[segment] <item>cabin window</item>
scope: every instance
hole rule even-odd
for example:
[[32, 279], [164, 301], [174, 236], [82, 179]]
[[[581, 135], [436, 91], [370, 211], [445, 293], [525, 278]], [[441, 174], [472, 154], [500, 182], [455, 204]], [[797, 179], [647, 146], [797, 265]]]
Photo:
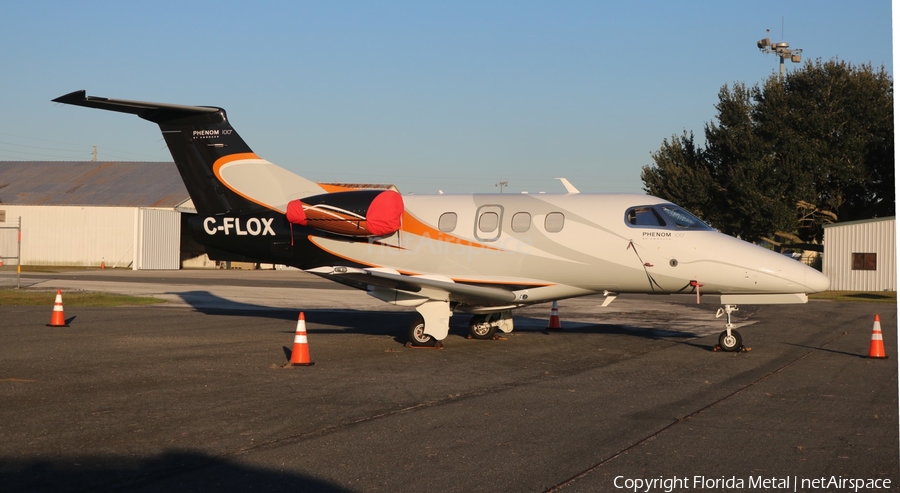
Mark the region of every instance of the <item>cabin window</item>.
[[671, 230], [711, 230], [712, 228], [684, 209], [673, 204], [662, 204], [651, 206], [640, 206], [629, 208], [626, 212], [625, 219], [627, 224], [632, 227], [645, 228], [663, 228]]
[[546, 231], [552, 233], [559, 232], [563, 229], [565, 220], [565, 216], [561, 213], [557, 212], [547, 214], [545, 218], [544, 225]]
[[653, 227], [665, 227], [665, 222], [659, 214], [651, 206], [643, 206], [629, 209], [626, 214], [628, 224], [636, 226]]
[[873, 271], [876, 270], [877, 262], [877, 253], [852, 253], [852, 270], [869, 270]]
[[513, 215], [511, 225], [511, 229], [515, 232], [523, 233], [529, 231], [531, 224], [531, 215], [526, 212], [520, 212]]
[[687, 211], [679, 207], [672, 205], [662, 205], [658, 207], [662, 212], [666, 220], [670, 225], [674, 225], [678, 229], [709, 229], [711, 228], [702, 221]]
[[503, 207], [495, 204], [481, 205], [476, 211], [475, 215], [474, 234], [475, 238], [482, 241], [496, 241], [501, 235], [501, 228], [503, 217]]
[[486, 212], [481, 214], [478, 223], [478, 227], [481, 232], [488, 233], [493, 232], [497, 229], [499, 222], [499, 215], [495, 212]]
[[454, 231], [457, 225], [458, 217], [456, 213], [452, 212], [448, 212], [441, 215], [439, 219], [438, 225], [438, 229], [443, 232], [450, 232]]

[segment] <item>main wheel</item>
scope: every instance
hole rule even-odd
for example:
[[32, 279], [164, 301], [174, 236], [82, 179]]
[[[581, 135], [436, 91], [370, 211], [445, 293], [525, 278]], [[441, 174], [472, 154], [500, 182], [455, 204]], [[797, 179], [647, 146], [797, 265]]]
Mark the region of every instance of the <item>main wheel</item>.
[[423, 318], [420, 316], [414, 320], [409, 329], [409, 341], [411, 345], [420, 346], [432, 347], [436, 345], [438, 341], [432, 336], [425, 333], [425, 323]]
[[735, 330], [731, 330], [731, 336], [728, 335], [728, 331], [723, 331], [719, 337], [719, 345], [724, 351], [733, 352], [741, 351], [742, 346], [742, 339], [740, 334]]
[[487, 315], [475, 315], [470, 319], [469, 327], [472, 338], [483, 340], [492, 339], [496, 331], [496, 327], [489, 322]]

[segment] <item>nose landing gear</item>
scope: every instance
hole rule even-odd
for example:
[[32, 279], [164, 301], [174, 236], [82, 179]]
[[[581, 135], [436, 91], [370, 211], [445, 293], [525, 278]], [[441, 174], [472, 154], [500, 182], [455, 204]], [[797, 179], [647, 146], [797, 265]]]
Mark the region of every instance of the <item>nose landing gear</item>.
[[741, 334], [735, 330], [731, 318], [731, 313], [738, 310], [737, 305], [729, 305], [725, 304], [723, 308], [719, 308], [716, 314], [716, 319], [726, 315], [726, 330], [721, 333], [719, 337], [719, 345], [723, 351], [732, 352], [737, 352], [743, 349]]

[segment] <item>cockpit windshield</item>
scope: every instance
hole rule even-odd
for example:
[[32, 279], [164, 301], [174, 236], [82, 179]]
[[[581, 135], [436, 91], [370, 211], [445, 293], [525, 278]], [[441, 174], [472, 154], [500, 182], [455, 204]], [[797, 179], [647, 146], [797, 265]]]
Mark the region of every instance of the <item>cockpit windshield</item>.
[[691, 213], [680, 207], [673, 204], [660, 204], [651, 206], [641, 206], [629, 208], [626, 213], [626, 223], [632, 227], [648, 227], [675, 230], [711, 230], [713, 229]]

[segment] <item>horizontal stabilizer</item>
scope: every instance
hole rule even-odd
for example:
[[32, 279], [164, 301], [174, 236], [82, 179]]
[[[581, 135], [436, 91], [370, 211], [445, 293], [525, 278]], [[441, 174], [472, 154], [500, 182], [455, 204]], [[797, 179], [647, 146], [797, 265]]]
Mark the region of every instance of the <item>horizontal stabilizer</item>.
[[144, 119], [158, 123], [180, 117], [194, 115], [220, 112], [221, 108], [201, 106], [191, 106], [161, 103], [126, 100], [92, 96], [86, 96], [86, 90], [78, 90], [52, 100], [54, 102], [133, 114], [137, 115]]

